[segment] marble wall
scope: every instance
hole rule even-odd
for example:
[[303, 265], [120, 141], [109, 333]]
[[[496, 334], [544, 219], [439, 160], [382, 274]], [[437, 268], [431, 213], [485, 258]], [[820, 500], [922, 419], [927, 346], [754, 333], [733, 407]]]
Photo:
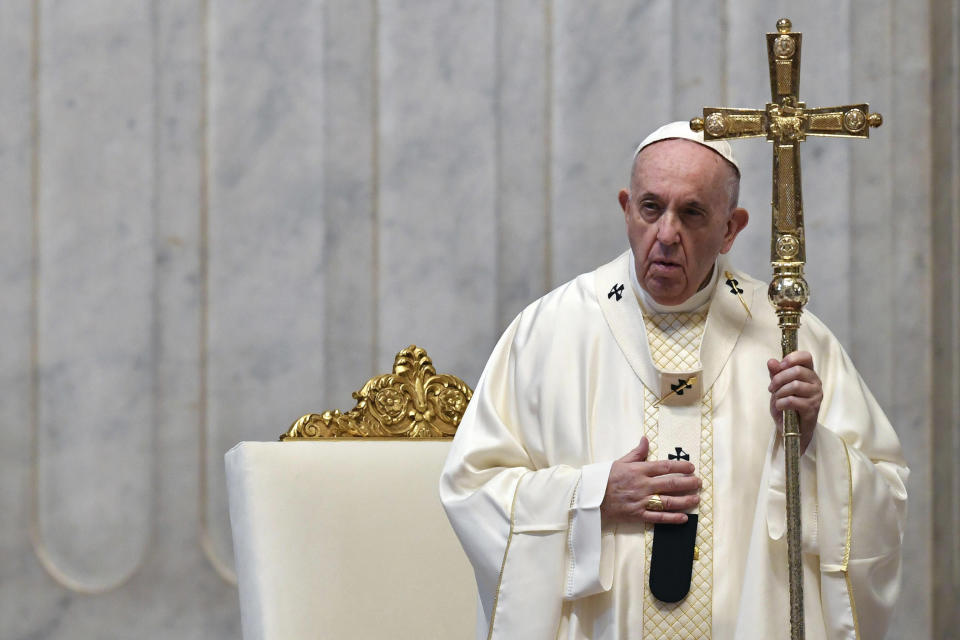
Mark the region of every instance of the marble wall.
[[[0, 220], [0, 378], [0, 634], [5, 638], [235, 638], [240, 631], [221, 456], [238, 440], [273, 440], [294, 418], [308, 411], [351, 406], [350, 393], [410, 342], [426, 347], [439, 367], [474, 383], [501, 330], [529, 300], [626, 248], [616, 191], [625, 184], [632, 147], [655, 125], [696, 115], [703, 104], [759, 107], [769, 98], [763, 35], [784, 14], [804, 33], [802, 95], [810, 106], [868, 101], [887, 121], [867, 142], [810, 139], [803, 151], [811, 308], [836, 331], [897, 427], [913, 470], [903, 592], [890, 637], [945, 637], [955, 578], [956, 544], [940, 523], [958, 514], [958, 494], [933, 494], [934, 478], [956, 477], [955, 458], [933, 456], [935, 443], [957, 443], [957, 406], [935, 401], [960, 385], [956, 316], [957, 234], [957, 172], [957, 30], [960, 0], [669, 1], [457, 0], [453, 2], [209, 0], [7, 0], [0, 4], [0, 193], [5, 210]], [[757, 140], [736, 147], [746, 174], [740, 198], [754, 219], [733, 250], [738, 262], [760, 276], [768, 273], [769, 148]]]
[[960, 30], [960, 1], [949, 3], [933, 3], [931, 15], [933, 61], [932, 105], [933, 155], [932, 205], [933, 317], [933, 387], [932, 391], [933, 447], [932, 473], [933, 487], [934, 620], [933, 627], [940, 637], [960, 638], [960, 554], [960, 445], [960, 294], [960, 149]]

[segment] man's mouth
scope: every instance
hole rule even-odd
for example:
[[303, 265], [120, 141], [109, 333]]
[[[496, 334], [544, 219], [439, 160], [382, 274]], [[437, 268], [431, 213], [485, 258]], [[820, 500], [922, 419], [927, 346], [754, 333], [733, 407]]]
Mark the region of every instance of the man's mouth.
[[680, 268], [682, 266], [678, 263], [673, 261], [665, 260], [653, 260], [651, 265], [654, 269], [661, 270], [671, 270]]

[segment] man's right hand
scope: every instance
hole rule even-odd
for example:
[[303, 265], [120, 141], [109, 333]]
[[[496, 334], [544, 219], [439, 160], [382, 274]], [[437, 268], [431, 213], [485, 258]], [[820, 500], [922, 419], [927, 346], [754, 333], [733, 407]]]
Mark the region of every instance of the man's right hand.
[[[604, 498], [600, 508], [603, 524], [622, 522], [642, 522], [680, 524], [687, 521], [685, 510], [695, 507], [699, 502], [698, 491], [702, 484], [699, 478], [693, 475], [694, 465], [684, 460], [646, 462], [649, 451], [649, 440], [644, 436], [637, 447], [612, 464]], [[664, 507], [662, 511], [652, 511], [647, 508], [652, 495], [659, 495]]]

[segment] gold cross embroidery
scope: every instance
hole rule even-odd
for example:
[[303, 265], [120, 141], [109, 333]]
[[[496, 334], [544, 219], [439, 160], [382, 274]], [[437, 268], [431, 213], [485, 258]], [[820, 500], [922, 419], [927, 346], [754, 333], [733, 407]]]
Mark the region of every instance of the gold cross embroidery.
[[[740, 290], [738, 286], [731, 285], [731, 287], [741, 303], [750, 318], [752, 318], [752, 314], [742, 295], [742, 291]], [[731, 282], [735, 283], [737, 282], [734, 277], [729, 271], [725, 271], [724, 276], [727, 282]]]
[[691, 389], [696, 382], [698, 376], [692, 376], [684, 380], [680, 380], [681, 384], [679, 384], [670, 392], [661, 397], [654, 403], [653, 407], [659, 406], [664, 401], [674, 395], [682, 392], [687, 389]]

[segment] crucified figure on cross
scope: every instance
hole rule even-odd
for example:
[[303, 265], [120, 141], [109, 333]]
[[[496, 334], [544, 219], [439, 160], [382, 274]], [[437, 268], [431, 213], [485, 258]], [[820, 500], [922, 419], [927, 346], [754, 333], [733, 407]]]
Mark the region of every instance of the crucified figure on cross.
[[[694, 131], [703, 131], [705, 140], [731, 139], [763, 136], [773, 144], [771, 261], [774, 274], [767, 294], [778, 315], [783, 357], [797, 350], [797, 333], [803, 308], [809, 297], [809, 288], [803, 276], [805, 252], [799, 145], [809, 135], [855, 138], [869, 138], [869, 128], [882, 125], [882, 115], [870, 112], [866, 103], [831, 107], [809, 108], [799, 100], [799, 77], [802, 34], [793, 32], [790, 20], [782, 17], [777, 23], [777, 32], [766, 35], [772, 101], [764, 109], [704, 108], [702, 117], [693, 118], [689, 124]], [[792, 640], [804, 638], [801, 552], [800, 492], [799, 481], [800, 431], [798, 413], [789, 410], [784, 412], [783, 429], [785, 452], [791, 633]]]

